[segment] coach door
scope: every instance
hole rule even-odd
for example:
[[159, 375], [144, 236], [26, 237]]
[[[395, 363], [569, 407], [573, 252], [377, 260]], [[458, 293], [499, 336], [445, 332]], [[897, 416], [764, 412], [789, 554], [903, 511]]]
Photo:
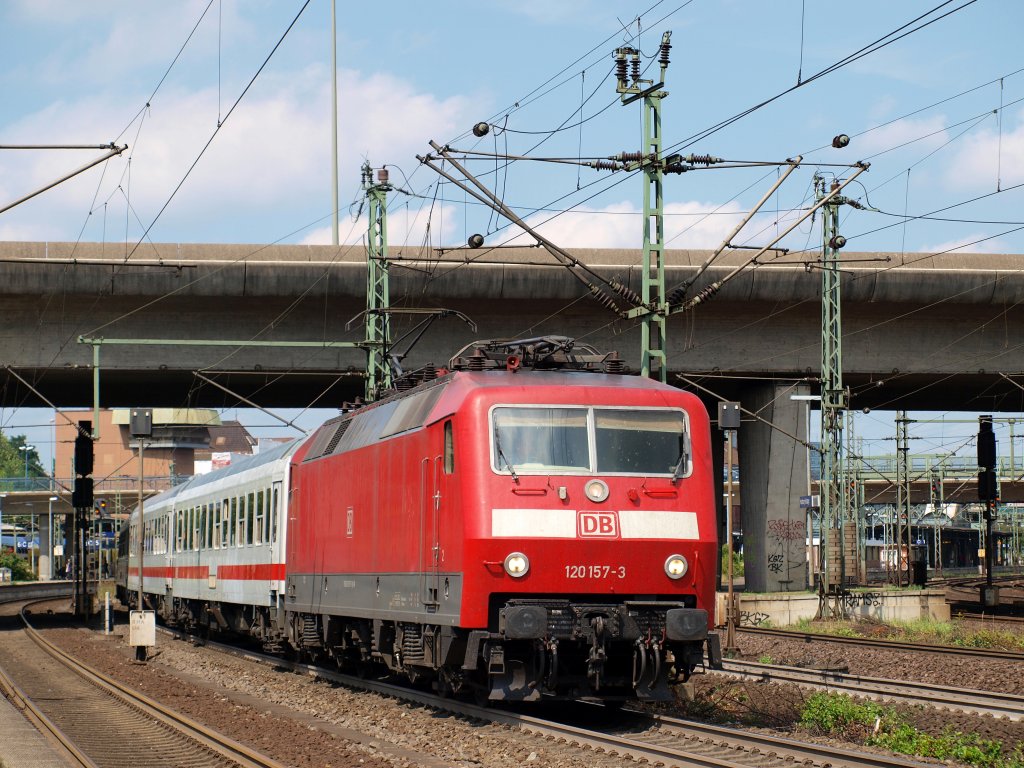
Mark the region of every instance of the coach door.
[[440, 551], [439, 535], [442, 497], [442, 456], [424, 457], [421, 462], [421, 496], [419, 561], [421, 601], [428, 610], [436, 610], [438, 606]]

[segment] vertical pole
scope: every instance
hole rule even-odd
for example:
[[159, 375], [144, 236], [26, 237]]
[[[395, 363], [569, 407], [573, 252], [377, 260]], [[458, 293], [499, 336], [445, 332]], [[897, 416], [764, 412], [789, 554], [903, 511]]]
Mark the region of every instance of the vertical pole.
[[93, 388], [94, 392], [93, 405], [92, 439], [98, 442], [100, 434], [100, 365], [99, 361], [100, 355], [100, 342], [94, 339], [93, 344]]
[[332, 93], [332, 232], [332, 245], [339, 246], [339, 217], [338, 210], [339, 206], [338, 179], [338, 113], [337, 90], [337, 36], [336, 13], [336, 0], [332, 0], [331, 7]]
[[726, 515], [727, 557], [727, 575], [728, 581], [726, 614], [727, 618], [726, 650], [736, 650], [735, 629], [737, 620], [734, 587], [733, 547], [733, 476], [732, 467], [733, 445], [733, 436], [735, 429], [725, 429], [726, 446], [727, 488]]
[[[661, 162], [647, 163], [644, 168], [643, 215], [643, 264], [642, 301], [652, 310], [644, 315], [641, 328], [642, 336], [641, 375], [667, 383], [665, 294], [664, 234], [663, 171]], [[656, 91], [644, 97], [644, 131], [643, 144], [645, 157], [660, 160], [662, 143], [661, 112], [662, 93]], [[654, 224], [654, 231], [652, 236], [652, 219]]]
[[49, 579], [54, 580], [54, 556], [53, 533], [52, 496], [48, 501], [48, 561]]
[[909, 568], [909, 529], [910, 525], [909, 510], [910, 505], [909, 494], [908, 452], [909, 446], [907, 428], [909, 421], [906, 415], [906, 411], [897, 411], [896, 423], [897, 431], [896, 441], [897, 449], [896, 481], [897, 485], [897, 512], [895, 546], [896, 558], [895, 562], [896, 580], [896, 586], [902, 586], [903, 581], [902, 548], [905, 540], [908, 544], [907, 553], [907, 563]]
[[392, 386], [392, 371], [390, 360], [389, 279], [386, 206], [387, 192], [391, 189], [386, 168], [378, 171], [378, 181], [374, 184], [370, 167], [367, 162], [362, 169], [362, 179], [368, 202], [367, 309], [365, 319], [365, 343], [367, 355], [367, 374], [365, 396], [368, 401], [375, 400], [382, 391]]
[[[144, 557], [144, 495], [143, 491], [144, 473], [144, 437], [140, 435], [138, 439], [139, 443], [138, 454], [139, 471], [138, 504], [139, 511], [137, 529], [137, 554], [139, 589], [138, 589], [136, 610], [140, 612], [144, 610], [144, 571], [143, 567]], [[146, 645], [136, 645], [136, 660], [141, 661], [146, 661], [147, 657]]]
[[933, 535], [935, 551], [934, 558], [934, 566], [937, 577], [941, 577], [942, 567], [941, 525], [940, 524], [941, 516], [944, 515], [944, 488], [943, 477], [941, 473], [941, 463], [940, 469], [937, 479], [937, 497], [934, 518], [934, 531]]
[[641, 376], [667, 382], [666, 320], [668, 308], [665, 292], [663, 183], [665, 163], [662, 157], [661, 101], [669, 94], [660, 87], [665, 81], [669, 59], [671, 32], [667, 31], [663, 34], [659, 49], [660, 80], [655, 87], [652, 81], [640, 79], [640, 52], [634, 48], [625, 47], [615, 50], [617, 91], [624, 106], [643, 98], [643, 121], [642, 150], [636, 166], [643, 172], [643, 251], [641, 300], [646, 310], [641, 319]]
[[[845, 563], [842, 518], [844, 514], [844, 489], [841, 476], [843, 453], [843, 413], [846, 408], [846, 396], [842, 376], [842, 343], [838, 221], [839, 198], [834, 198], [823, 207], [822, 297], [821, 418], [821, 525], [822, 571], [819, 586], [819, 618], [842, 617], [846, 611], [841, 597]], [[831, 571], [837, 566], [830, 558], [830, 543], [834, 526], [838, 527], [840, 537], [837, 548], [840, 584], [833, 584]], [[818, 201], [827, 195], [825, 178], [816, 175], [814, 181]], [[838, 186], [838, 181], [832, 181], [832, 190]]]

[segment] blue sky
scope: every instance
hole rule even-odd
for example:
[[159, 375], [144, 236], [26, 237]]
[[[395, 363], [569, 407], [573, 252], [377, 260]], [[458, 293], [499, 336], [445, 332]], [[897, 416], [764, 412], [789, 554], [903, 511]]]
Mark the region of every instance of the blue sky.
[[[590, 0], [420, 3], [402, 0], [388, 4], [338, 3], [338, 51], [341, 237], [358, 244], [366, 224], [357, 218], [360, 164], [387, 165], [406, 193], [391, 196], [391, 243], [451, 245], [478, 231], [492, 243], [507, 242], [517, 234], [417, 162], [431, 139], [459, 148], [548, 157], [607, 156], [639, 148], [641, 108], [620, 106], [610, 76], [614, 47], [635, 44], [649, 62], [665, 29], [673, 32], [663, 114], [664, 145], [731, 159], [776, 161], [802, 154], [806, 161], [737, 242], [760, 243], [810, 199], [815, 163], [871, 162], [871, 169], [848, 192], [882, 212], [848, 211], [841, 224], [853, 250], [999, 252], [1023, 253], [1024, 155], [1024, 67], [1019, 45], [1024, 5], [1013, 0], [827, 3], [799, 0], [677, 0], [613, 3]], [[0, 216], [0, 240], [103, 241], [134, 246], [146, 230], [152, 242], [330, 242], [330, 2], [312, 0], [244, 96], [238, 99], [304, 4], [299, 0], [190, 0], [175, 3], [54, 0], [8, 0], [0, 5], [0, 95], [0, 144], [128, 143], [126, 153]], [[472, 167], [527, 219], [565, 247], [639, 247], [641, 191], [639, 178], [549, 163], [518, 162], [496, 175], [490, 162], [477, 162]], [[666, 179], [669, 247], [713, 247], [775, 178], [776, 170], [700, 171]], [[96, 151], [0, 151], [0, 206], [96, 157]], [[700, 141], [690, 141], [722, 121], [790, 89], [921, 16], [931, 24], [791, 92]], [[814, 246], [819, 231], [804, 225], [784, 243], [795, 250]], [[481, 141], [467, 133], [481, 119], [497, 127]], [[944, 221], [901, 218], [947, 208]], [[846, 150], [829, 146], [838, 132], [853, 137]]]

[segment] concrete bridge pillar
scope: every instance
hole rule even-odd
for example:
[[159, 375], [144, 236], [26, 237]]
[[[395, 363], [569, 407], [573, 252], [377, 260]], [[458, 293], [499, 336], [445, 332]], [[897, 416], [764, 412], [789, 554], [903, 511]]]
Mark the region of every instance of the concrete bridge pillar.
[[796, 439], [807, 440], [808, 401], [791, 399], [809, 394], [809, 385], [787, 381], [750, 383], [740, 390], [741, 407], [758, 414], [759, 421], [745, 414], [738, 436], [746, 592], [802, 591], [807, 585], [807, 510], [800, 509], [799, 496], [808, 494], [808, 460], [806, 447]]
[[50, 571], [50, 567], [52, 556], [52, 551], [49, 546], [50, 540], [50, 530], [49, 519], [47, 515], [40, 515], [38, 522], [38, 539], [39, 543], [38, 568], [38, 579], [41, 581], [47, 581], [51, 579]]

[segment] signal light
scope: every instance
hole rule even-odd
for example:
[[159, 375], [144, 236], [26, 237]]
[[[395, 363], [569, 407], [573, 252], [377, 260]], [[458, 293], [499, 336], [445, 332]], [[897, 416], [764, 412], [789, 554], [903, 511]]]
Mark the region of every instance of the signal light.
[[977, 448], [978, 466], [984, 468], [994, 468], [996, 464], [996, 445], [991, 415], [981, 415], [979, 418], [979, 428]]
[[87, 476], [92, 474], [94, 465], [93, 442], [90, 435], [92, 423], [87, 421], [81, 421], [79, 425], [79, 431], [75, 438], [74, 451], [74, 467], [76, 475]]
[[993, 501], [998, 500], [999, 495], [995, 469], [982, 469], [978, 475], [978, 496], [980, 501]]
[[849, 145], [850, 141], [850, 137], [845, 134], [839, 134], [833, 138], [832, 143], [832, 147], [837, 148], [843, 148]]
[[72, 495], [72, 506], [77, 510], [87, 509], [93, 506], [93, 479], [90, 477], [76, 477], [74, 483]]
[[472, 131], [474, 135], [479, 138], [485, 136], [489, 133], [490, 127], [488, 123], [484, 122], [477, 122], [473, 127]]
[[834, 235], [829, 241], [829, 245], [831, 249], [837, 250], [841, 249], [846, 246], [847, 240], [844, 236], [840, 235]]

